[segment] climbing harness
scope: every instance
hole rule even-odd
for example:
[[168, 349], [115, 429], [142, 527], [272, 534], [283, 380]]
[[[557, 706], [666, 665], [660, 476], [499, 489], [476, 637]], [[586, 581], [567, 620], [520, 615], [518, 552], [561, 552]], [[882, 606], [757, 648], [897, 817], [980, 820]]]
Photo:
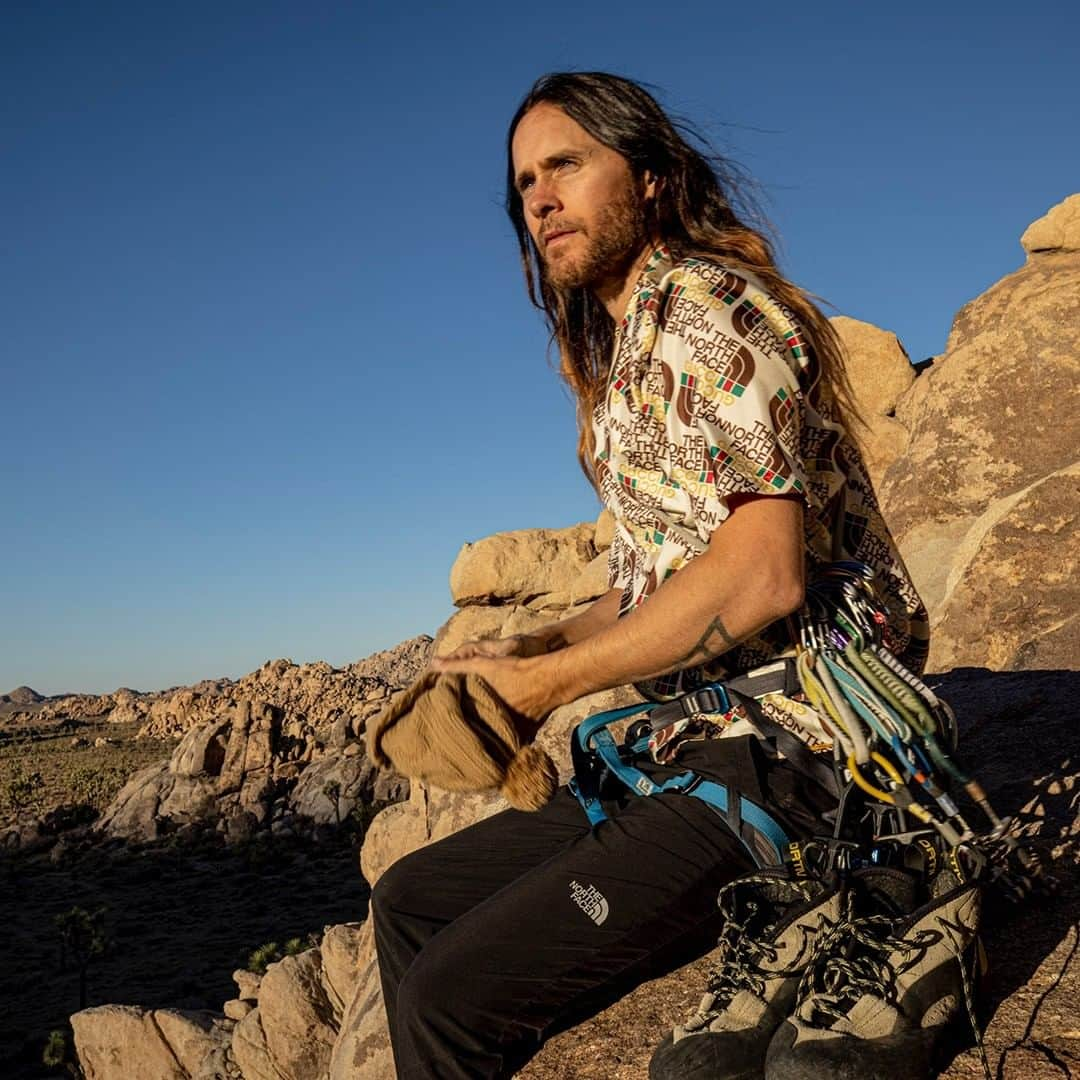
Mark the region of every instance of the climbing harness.
[[[889, 859], [890, 846], [934, 842], [965, 879], [992, 883], [1013, 900], [1054, 885], [1035, 852], [1018, 841], [1011, 819], [998, 816], [980, 783], [955, 757], [958, 734], [954, 713], [920, 678], [905, 667], [889, 647], [887, 612], [873, 589], [873, 571], [864, 564], [848, 561], [824, 565], [807, 587], [795, 656], [733, 680], [707, 684], [669, 703], [643, 703], [596, 714], [579, 724], [570, 736], [575, 776], [569, 784], [593, 825], [606, 819], [600, 789], [610, 776], [639, 796], [678, 792], [704, 800], [726, 820], [760, 867], [803, 858], [816, 847], [830, 865], [841, 869]], [[650, 735], [675, 720], [706, 714], [728, 714], [737, 707], [789, 763], [837, 798], [833, 835], [795, 844], [768, 811], [727, 786], [688, 771], [661, 782], [653, 781], [631, 761], [650, 748]], [[768, 716], [757, 699], [776, 693], [801, 694], [833, 741], [832, 762]], [[961, 787], [985, 820], [980, 829], [973, 827], [952, 796]], [[640, 714], [620, 748], [608, 729], [611, 724]]]
[[[606, 775], [612, 776], [638, 795], [649, 796], [665, 793], [682, 793], [702, 800], [724, 818], [758, 866], [782, 864], [790, 839], [781, 825], [764, 809], [722, 783], [706, 779], [690, 770], [657, 784], [629, 761], [633, 756], [648, 749], [649, 731], [620, 748], [608, 729], [609, 725], [627, 717], [644, 712], [655, 713], [667, 706], [644, 704], [602, 712], [585, 720], [574, 729], [571, 739], [571, 754], [576, 773], [569, 785], [594, 826], [608, 817], [601, 803], [600, 791]], [[688, 715], [703, 711], [729, 711], [730, 699], [724, 687], [716, 683], [672, 702]]]
[[[756, 699], [774, 693], [795, 693], [798, 688], [793, 665], [785, 660], [729, 681], [707, 684], [672, 701], [661, 703], [642, 703], [595, 714], [578, 725], [571, 734], [571, 757], [576, 776], [568, 784], [594, 826], [608, 817], [601, 801], [601, 788], [609, 776], [634, 793], [646, 796], [677, 792], [700, 799], [721, 815], [759, 867], [782, 865], [792, 842], [786, 831], [767, 810], [725, 784], [689, 770], [657, 783], [631, 762], [633, 758], [649, 750], [651, 735], [673, 720], [701, 715], [730, 713], [737, 705], [747, 714], [758, 731], [773, 738], [780, 752], [833, 796], [840, 793], [835, 771], [796, 737], [766, 716]], [[639, 714], [644, 718], [631, 726], [621, 747], [608, 729], [614, 723]]]

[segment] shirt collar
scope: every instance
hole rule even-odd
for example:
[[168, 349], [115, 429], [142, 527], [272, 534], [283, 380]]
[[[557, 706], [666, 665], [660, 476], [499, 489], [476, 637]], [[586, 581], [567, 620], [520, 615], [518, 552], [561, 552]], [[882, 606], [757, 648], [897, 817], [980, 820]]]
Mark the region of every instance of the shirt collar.
[[654, 295], [662, 278], [671, 269], [674, 260], [668, 245], [660, 244], [651, 253], [639, 275], [629, 299], [626, 311], [620, 325], [620, 330], [624, 332], [636, 319], [644, 306]]

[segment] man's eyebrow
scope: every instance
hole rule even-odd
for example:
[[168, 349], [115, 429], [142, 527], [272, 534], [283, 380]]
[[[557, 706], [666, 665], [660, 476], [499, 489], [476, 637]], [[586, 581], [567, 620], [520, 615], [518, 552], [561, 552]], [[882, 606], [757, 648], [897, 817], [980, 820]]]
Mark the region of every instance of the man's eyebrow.
[[[577, 158], [582, 159], [588, 156], [590, 151], [569, 147], [552, 153], [539, 162], [541, 169], [548, 168], [562, 160], [569, 158]], [[519, 189], [524, 181], [533, 178], [533, 169], [524, 169], [515, 176], [515, 185]]]

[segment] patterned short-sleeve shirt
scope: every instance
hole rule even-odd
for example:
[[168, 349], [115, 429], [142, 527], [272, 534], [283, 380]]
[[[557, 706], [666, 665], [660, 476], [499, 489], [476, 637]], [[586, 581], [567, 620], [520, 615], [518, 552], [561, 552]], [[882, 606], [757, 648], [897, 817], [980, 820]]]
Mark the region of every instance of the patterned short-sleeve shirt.
[[[673, 260], [666, 247], [654, 252], [639, 278], [617, 334], [607, 388], [594, 413], [595, 467], [601, 497], [614, 514], [616, 528], [609, 559], [609, 584], [622, 590], [620, 616], [644, 602], [665, 580], [692, 559], [730, 512], [729, 499], [740, 494], [796, 494], [803, 497], [807, 567], [844, 558], [870, 564], [889, 612], [888, 638], [895, 652], [914, 670], [922, 670], [928, 645], [926, 613], [884, 521], [858, 450], [836, 418], [813, 354], [792, 312], [773, 298], [751, 275], [700, 259]], [[704, 682], [749, 670], [789, 650], [793, 644], [787, 622], [780, 621], [703, 668], [668, 675], [640, 688], [651, 696], [668, 696]]]

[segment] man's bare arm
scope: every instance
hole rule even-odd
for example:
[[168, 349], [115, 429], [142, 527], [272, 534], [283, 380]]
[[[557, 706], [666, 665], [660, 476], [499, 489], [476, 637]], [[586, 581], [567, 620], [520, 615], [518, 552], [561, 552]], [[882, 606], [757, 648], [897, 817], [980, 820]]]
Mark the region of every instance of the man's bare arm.
[[647, 602], [609, 628], [551, 658], [548, 666], [557, 698], [567, 702], [590, 692], [652, 677], [707, 662], [797, 608], [802, 601], [804, 568], [801, 501], [783, 498], [763, 497], [744, 502], [712, 536], [707, 550], [663, 584]]
[[539, 722], [554, 708], [586, 694], [693, 666], [720, 654], [800, 606], [804, 587], [804, 548], [801, 500], [784, 497], [751, 497], [737, 504], [729, 518], [713, 533], [707, 550], [662, 584], [646, 603], [614, 623], [557, 651], [533, 657], [455, 662], [441, 670], [472, 670], [482, 675], [515, 710]]

